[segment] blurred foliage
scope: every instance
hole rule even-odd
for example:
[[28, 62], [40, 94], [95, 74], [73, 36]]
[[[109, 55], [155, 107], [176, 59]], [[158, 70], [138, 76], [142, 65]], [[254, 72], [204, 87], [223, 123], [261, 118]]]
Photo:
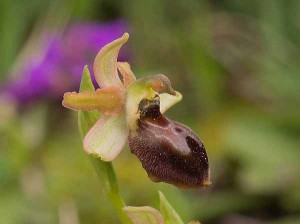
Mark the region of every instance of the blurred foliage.
[[[167, 74], [176, 89], [183, 93], [183, 101], [169, 112], [170, 117], [192, 127], [199, 135], [205, 144], [210, 161], [213, 185], [207, 189], [184, 190], [162, 183], [157, 184], [150, 181], [137, 159], [126, 149], [114, 163], [122, 191], [128, 205], [135, 206], [149, 205], [158, 208], [157, 190], [162, 190], [168, 199], [184, 220], [198, 219], [205, 223], [256, 223], [279, 224], [300, 223], [300, 150], [300, 75], [300, 17], [300, 0], [241, 1], [237, 0], [167, 1], [158, 0], [146, 1], [131, 0], [89, 1], [82, 0], [57, 2], [32, 0], [23, 2], [0, 0], [0, 82], [6, 82], [25, 41], [30, 35], [36, 23], [43, 21], [44, 15], [49, 13], [55, 21], [49, 25], [54, 27], [64, 23], [69, 10], [70, 14], [69, 21], [109, 21], [118, 17], [128, 21], [131, 27], [130, 32], [131, 67], [137, 76], [155, 73]], [[76, 121], [78, 115], [61, 107], [61, 102], [45, 101], [18, 106], [1, 98], [0, 136], [0, 221], [7, 224], [28, 223], [117, 223], [117, 217], [107, 200], [102, 195], [101, 186], [82, 149]]]

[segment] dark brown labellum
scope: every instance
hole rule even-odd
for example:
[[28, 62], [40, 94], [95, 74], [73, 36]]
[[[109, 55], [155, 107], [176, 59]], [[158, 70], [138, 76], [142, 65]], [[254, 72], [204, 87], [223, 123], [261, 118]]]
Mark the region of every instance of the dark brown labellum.
[[157, 182], [166, 182], [184, 188], [193, 188], [206, 186], [210, 185], [210, 175], [208, 159], [204, 145], [197, 135], [189, 128], [162, 115], [160, 111], [159, 97], [158, 96], [151, 100], [145, 99], [141, 101], [139, 108], [140, 114], [140, 118], [137, 122], [137, 129], [130, 132], [129, 139], [129, 145], [132, 153], [138, 157], [151, 180]]

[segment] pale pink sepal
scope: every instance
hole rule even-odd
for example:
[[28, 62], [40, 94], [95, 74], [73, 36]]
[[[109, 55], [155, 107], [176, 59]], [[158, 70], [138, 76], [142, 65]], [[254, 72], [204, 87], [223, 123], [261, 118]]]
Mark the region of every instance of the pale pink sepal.
[[164, 224], [163, 218], [159, 211], [151, 207], [147, 206], [139, 207], [125, 206], [123, 209], [123, 211], [127, 213], [128, 216], [134, 224]]
[[128, 137], [129, 131], [127, 127], [125, 116], [125, 112], [123, 112], [116, 116], [110, 116], [102, 115], [98, 121], [95, 124], [89, 131], [85, 137], [83, 141], [83, 148], [88, 154], [92, 154], [100, 158], [104, 161], [112, 161], [121, 151], [123, 149]]
[[117, 86], [115, 87], [123, 88], [123, 84], [119, 78], [117, 70], [117, 60], [118, 54], [122, 45], [128, 41], [129, 35], [128, 33], [124, 33], [122, 37], [108, 44], [101, 49], [96, 56], [94, 63], [93, 69], [95, 78], [98, 84], [101, 88], [112, 86]]

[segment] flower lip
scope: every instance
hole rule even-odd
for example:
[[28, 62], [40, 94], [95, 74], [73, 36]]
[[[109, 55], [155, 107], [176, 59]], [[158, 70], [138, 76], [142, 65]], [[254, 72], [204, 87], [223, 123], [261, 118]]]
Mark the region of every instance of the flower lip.
[[129, 137], [129, 145], [132, 153], [138, 157], [151, 180], [155, 182], [167, 182], [182, 188], [193, 188], [207, 186], [210, 184], [209, 175], [209, 165], [207, 156], [204, 145], [197, 135], [189, 128], [162, 115], [159, 110], [160, 106], [158, 95], [153, 100], [145, 99], [142, 100], [139, 106], [139, 110], [141, 114], [140, 118], [137, 123], [137, 128], [135, 132], [131, 131]]

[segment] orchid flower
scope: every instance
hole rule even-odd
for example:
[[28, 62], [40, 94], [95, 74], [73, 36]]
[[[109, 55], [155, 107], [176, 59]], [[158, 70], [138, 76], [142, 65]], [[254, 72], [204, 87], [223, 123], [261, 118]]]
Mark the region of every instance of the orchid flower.
[[[117, 62], [117, 58], [122, 45], [128, 41], [129, 34], [125, 33], [122, 37], [108, 44], [101, 49], [95, 59], [93, 69], [95, 78], [100, 88], [93, 92], [88, 91], [79, 93], [73, 92], [65, 93], [62, 105], [70, 109], [77, 110], [98, 110], [103, 114], [88, 132], [84, 138], [83, 145], [85, 152], [99, 158], [104, 161], [111, 161], [116, 158], [124, 147], [128, 138], [131, 152], [137, 156], [151, 179], [156, 182], [162, 181], [186, 188], [206, 186], [210, 184], [210, 174], [206, 152], [203, 143], [191, 129], [162, 115], [167, 110], [182, 99], [182, 95], [173, 89], [170, 81], [165, 75], [159, 74], [146, 77], [137, 80], [128, 63], [126, 62]], [[120, 72], [121, 80], [119, 76], [118, 70]]]

